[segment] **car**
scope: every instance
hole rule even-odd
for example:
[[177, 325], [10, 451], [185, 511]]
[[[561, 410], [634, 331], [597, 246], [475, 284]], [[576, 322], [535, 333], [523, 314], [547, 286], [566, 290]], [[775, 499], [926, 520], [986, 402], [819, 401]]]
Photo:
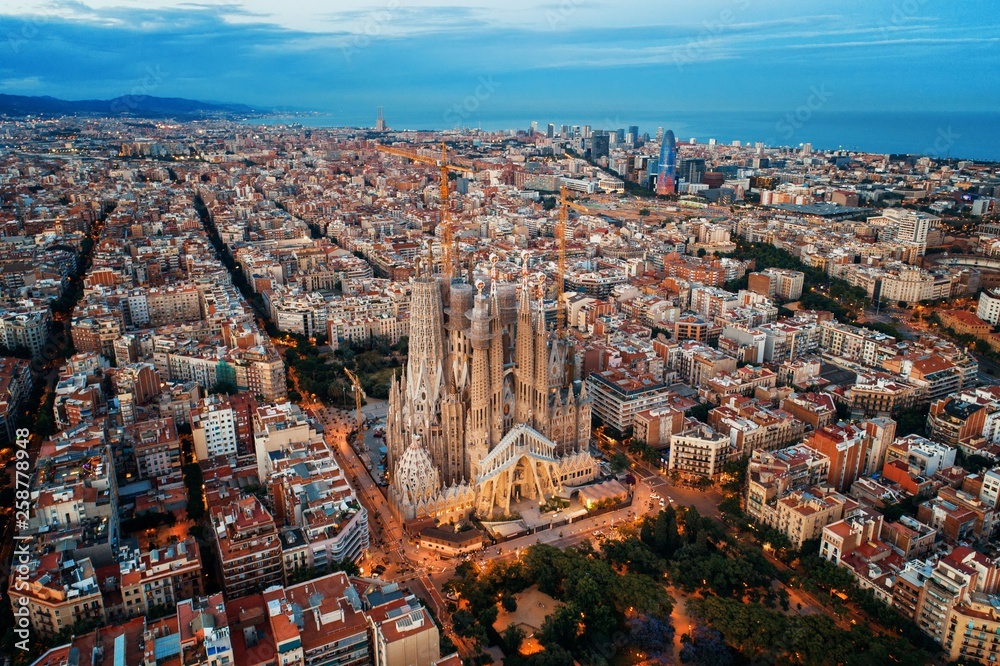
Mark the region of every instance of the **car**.
[[660, 499], [659, 502], [659, 506], [661, 507], [665, 507], [665, 503], [663, 499]]

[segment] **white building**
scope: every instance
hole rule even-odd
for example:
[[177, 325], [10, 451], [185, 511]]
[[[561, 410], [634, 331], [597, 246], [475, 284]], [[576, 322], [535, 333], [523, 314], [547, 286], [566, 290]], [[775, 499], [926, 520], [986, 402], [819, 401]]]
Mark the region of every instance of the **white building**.
[[226, 456], [235, 454], [237, 450], [236, 417], [234, 411], [226, 402], [218, 400], [218, 396], [209, 396], [201, 401], [198, 407], [191, 414], [191, 426], [195, 452], [199, 460], [221, 455]]
[[995, 509], [1000, 505], [1000, 471], [995, 469], [983, 472], [983, 483], [979, 497], [988, 507]]
[[1000, 290], [992, 289], [987, 289], [980, 294], [977, 312], [977, 317], [995, 326], [1000, 322]]
[[902, 242], [913, 243], [920, 246], [919, 254], [923, 255], [926, 249], [928, 234], [939, 227], [941, 218], [923, 212], [904, 209], [886, 209], [881, 216], [872, 217], [868, 218], [868, 223], [877, 226], [896, 229], [895, 240]]

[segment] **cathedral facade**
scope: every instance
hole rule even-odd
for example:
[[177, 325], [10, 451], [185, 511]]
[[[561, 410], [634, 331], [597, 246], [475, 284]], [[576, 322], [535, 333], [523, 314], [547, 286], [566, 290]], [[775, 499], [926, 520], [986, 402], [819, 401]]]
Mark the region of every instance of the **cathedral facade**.
[[580, 485], [594, 478], [598, 467], [589, 452], [591, 409], [584, 382], [574, 381], [567, 367], [569, 344], [546, 327], [541, 297], [544, 277], [533, 284], [525, 267], [520, 285], [498, 283], [495, 267], [490, 292], [485, 294], [485, 283], [444, 285], [433, 275], [414, 278], [411, 291], [409, 356], [405, 376], [391, 385], [386, 430], [391, 502], [404, 520], [432, 517], [443, 522], [475, 514], [484, 519], [509, 517], [513, 503], [527, 499], [543, 502], [570, 486]]

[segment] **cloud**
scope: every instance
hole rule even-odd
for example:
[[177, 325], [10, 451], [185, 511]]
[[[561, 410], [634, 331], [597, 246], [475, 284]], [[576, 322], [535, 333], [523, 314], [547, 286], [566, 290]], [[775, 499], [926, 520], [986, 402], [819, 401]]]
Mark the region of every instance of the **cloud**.
[[611, 0], [557, 0], [536, 6], [525, 0], [366, 0], [330, 2], [254, 0], [169, 4], [162, 0], [61, 0], [57, 2], [23, 2], [0, 8], [0, 80], [37, 80], [37, 92], [70, 98], [118, 96], [144, 85], [148, 70], [163, 72], [153, 94], [326, 110], [357, 117], [382, 104], [433, 118], [474, 92], [479, 77], [494, 76], [503, 84], [477, 111], [482, 117], [570, 113], [611, 118], [697, 108], [785, 109], [815, 82], [837, 83], [840, 91], [830, 108], [879, 108], [890, 104], [989, 109], [1000, 103], [1000, 83], [986, 78], [973, 98], [951, 95], [928, 101], [924, 90], [952, 85], [954, 70], [991, 71], [1000, 65], [996, 26], [979, 26], [973, 0], [969, 12], [955, 13], [925, 2], [914, 12], [895, 17], [892, 6], [848, 0], [829, 5], [771, 0], [707, 0], [666, 10], [658, 0], [633, 0], [626, 8]]
[[0, 79], [0, 90], [8, 91], [17, 94], [29, 94], [42, 88], [43, 84], [43, 80], [38, 76], [30, 76], [28, 77]]

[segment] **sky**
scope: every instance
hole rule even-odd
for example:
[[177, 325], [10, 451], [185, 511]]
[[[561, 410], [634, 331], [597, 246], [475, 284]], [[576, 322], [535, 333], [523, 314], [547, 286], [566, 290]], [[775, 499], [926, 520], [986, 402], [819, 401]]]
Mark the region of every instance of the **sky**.
[[0, 93], [83, 99], [145, 94], [241, 103], [283, 111], [316, 110], [351, 124], [373, 125], [376, 106], [383, 106], [390, 126], [454, 127], [540, 121], [612, 128], [692, 117], [764, 117], [778, 135], [810, 123], [842, 114], [935, 115], [927, 127], [943, 129], [950, 114], [997, 113], [1000, 104], [1000, 16], [995, 1], [867, 0], [705, 0], [683, 3], [672, 0], [359, 0], [355, 1], [249, 0], [166, 2], [159, 0], [62, 0], [58, 2], [7, 0], [0, 9]]

